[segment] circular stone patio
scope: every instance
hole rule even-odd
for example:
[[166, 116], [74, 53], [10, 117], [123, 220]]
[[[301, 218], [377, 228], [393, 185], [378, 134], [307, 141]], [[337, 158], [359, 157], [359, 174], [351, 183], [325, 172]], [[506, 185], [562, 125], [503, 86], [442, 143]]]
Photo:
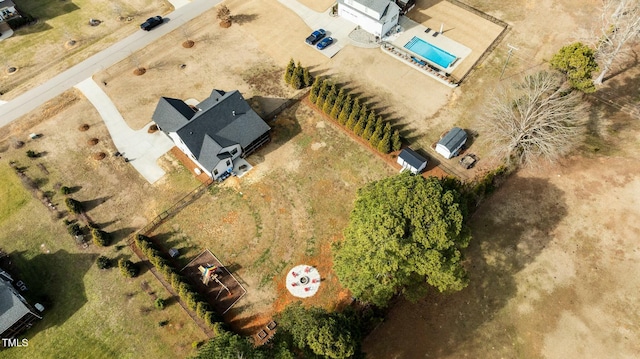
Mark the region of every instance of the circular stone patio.
[[321, 280], [320, 274], [316, 268], [308, 265], [298, 265], [289, 271], [286, 278], [286, 287], [293, 296], [301, 298], [307, 298], [313, 296], [318, 290]]

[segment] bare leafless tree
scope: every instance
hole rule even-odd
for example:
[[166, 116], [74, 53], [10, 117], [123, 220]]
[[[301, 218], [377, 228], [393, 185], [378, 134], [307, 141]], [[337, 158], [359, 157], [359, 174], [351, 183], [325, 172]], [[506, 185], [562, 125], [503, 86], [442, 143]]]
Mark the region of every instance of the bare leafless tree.
[[553, 162], [573, 148], [582, 138], [586, 120], [586, 105], [580, 92], [571, 90], [558, 74], [543, 71], [524, 77], [521, 81], [495, 91], [486, 106], [485, 115], [481, 117], [480, 126], [485, 140], [491, 147], [495, 155], [504, 158], [508, 165], [520, 166], [533, 164], [540, 158]]
[[228, 27], [231, 25], [232, 19], [231, 13], [229, 9], [226, 5], [221, 5], [217, 10], [217, 18], [221, 21], [220, 25], [224, 27]]
[[622, 58], [626, 54], [632, 43], [640, 39], [640, 0], [603, 0], [603, 5], [600, 22], [598, 26], [596, 37], [596, 57], [600, 64], [601, 72], [594, 82], [598, 85], [602, 83], [614, 64]]

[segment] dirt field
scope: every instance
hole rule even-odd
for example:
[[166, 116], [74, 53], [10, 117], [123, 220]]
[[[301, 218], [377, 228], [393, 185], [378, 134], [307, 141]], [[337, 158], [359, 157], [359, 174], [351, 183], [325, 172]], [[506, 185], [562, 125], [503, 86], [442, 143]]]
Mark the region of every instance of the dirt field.
[[450, 295], [432, 294], [415, 305], [401, 301], [391, 310], [388, 321], [375, 330], [365, 343], [365, 349], [371, 358], [412, 358], [429, 356], [441, 358], [475, 357], [546, 358], [631, 358], [639, 352], [640, 331], [636, 325], [639, 319], [635, 304], [640, 283], [636, 274], [640, 267], [640, 253], [635, 242], [640, 235], [638, 200], [640, 189], [640, 168], [636, 159], [616, 158], [574, 158], [558, 166], [545, 168], [541, 171], [525, 171], [510, 179], [480, 210], [472, 222], [474, 237], [468, 253], [471, 285], [462, 292]]
[[[68, 1], [48, 0], [18, 4], [20, 8], [38, 19], [38, 23], [18, 29], [13, 36], [0, 42], [1, 63], [0, 80], [0, 99], [6, 101], [47, 80], [73, 65], [106, 48], [110, 45], [138, 30], [140, 22], [152, 14], [166, 14], [173, 9], [168, 1], [160, 0], [137, 0], [127, 1], [95, 0], [80, 0]], [[102, 20], [101, 25], [93, 27], [88, 24], [90, 18]], [[18, 68], [17, 72], [9, 74], [4, 70], [10, 66]], [[71, 39], [76, 43], [70, 44]]]

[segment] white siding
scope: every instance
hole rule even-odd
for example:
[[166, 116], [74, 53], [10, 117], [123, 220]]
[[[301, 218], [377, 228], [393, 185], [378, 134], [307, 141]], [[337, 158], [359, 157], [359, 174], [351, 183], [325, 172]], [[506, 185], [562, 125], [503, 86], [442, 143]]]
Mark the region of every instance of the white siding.
[[195, 156], [187, 147], [180, 138], [176, 132], [172, 132], [167, 135], [172, 139], [176, 146], [177, 147], [191, 159], [201, 170], [209, 176], [212, 177], [212, 173], [203, 166], [196, 160]]
[[[345, 4], [339, 3], [338, 8], [338, 15], [358, 25], [366, 31], [376, 36], [381, 37], [394, 27], [398, 23], [399, 15], [399, 7], [394, 3], [390, 3], [385, 18], [385, 23], [381, 23], [363, 14], [363, 12], [380, 20], [380, 16], [377, 12], [375, 16], [354, 6], [351, 8], [345, 0]], [[358, 12], [359, 9], [362, 12]], [[361, 5], [356, 3], [355, 3], [357, 5]]]

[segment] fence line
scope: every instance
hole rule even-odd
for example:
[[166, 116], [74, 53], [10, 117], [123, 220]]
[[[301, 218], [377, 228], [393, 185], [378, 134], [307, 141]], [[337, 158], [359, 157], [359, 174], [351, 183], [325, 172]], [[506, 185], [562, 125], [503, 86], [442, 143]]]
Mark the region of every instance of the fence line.
[[210, 181], [200, 185], [180, 199], [170, 207], [156, 216], [156, 217], [139, 230], [129, 236], [126, 242], [129, 246], [134, 243], [135, 236], [139, 234], [147, 235], [162, 224], [168, 219], [172, 217], [179, 211], [195, 201], [197, 199], [215, 182]]
[[275, 119], [275, 116], [290, 107], [294, 104], [298, 102], [303, 98], [310, 92], [310, 88], [307, 88], [286, 101], [281, 105], [277, 108], [265, 116], [265, 120], [267, 121], [271, 121]]

